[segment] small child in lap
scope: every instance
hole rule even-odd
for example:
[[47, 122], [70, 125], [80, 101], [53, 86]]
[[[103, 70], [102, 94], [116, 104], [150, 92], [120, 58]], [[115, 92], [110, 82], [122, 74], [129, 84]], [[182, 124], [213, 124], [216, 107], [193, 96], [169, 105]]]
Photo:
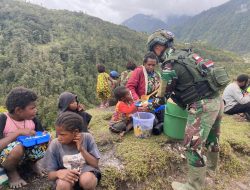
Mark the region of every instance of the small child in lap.
[[50, 144], [45, 157], [47, 165], [46, 168], [48, 172], [48, 176], [49, 180], [55, 181], [56, 189], [59, 190], [69, 190], [74, 188], [78, 185], [82, 188], [88, 190], [94, 190], [97, 184], [101, 177], [101, 174], [98, 168], [98, 163], [100, 158], [100, 154], [97, 148], [97, 146], [91, 134], [87, 133], [82, 133], [82, 129], [83, 121], [81, 117], [77, 114], [72, 112], [65, 112], [60, 114], [56, 121], [56, 131], [58, 138], [54, 139]]
[[59, 114], [63, 113], [64, 112], [68, 111], [76, 113], [82, 117], [83, 119], [83, 126], [82, 132], [88, 132], [88, 126], [91, 120], [92, 116], [88, 113], [84, 111], [84, 107], [83, 105], [79, 103], [77, 96], [77, 95], [74, 94], [69, 92], [62, 92], [59, 97], [58, 106]]
[[114, 95], [118, 102], [116, 105], [115, 112], [114, 112], [110, 122], [110, 130], [113, 132], [118, 133], [122, 136], [131, 129], [132, 129], [133, 124], [132, 123], [132, 119], [131, 115], [137, 111], [137, 107], [136, 107], [131, 95], [129, 91], [126, 87], [122, 86], [118, 87], [114, 90]]
[[18, 136], [23, 135], [28, 135], [26, 136], [35, 135], [35, 131], [44, 131], [39, 120], [35, 117], [37, 112], [36, 105], [37, 95], [32, 91], [25, 88], [19, 87], [14, 89], [8, 94], [6, 102], [6, 107], [9, 112], [0, 115], [0, 166], [5, 169], [9, 178], [9, 184], [11, 188], [19, 188], [27, 183], [22, 179], [17, 170], [18, 165], [24, 161], [30, 162], [31, 164], [35, 164], [35, 162], [43, 157], [45, 152], [47, 148], [47, 143], [28, 148], [23, 147], [21, 143], [16, 140]]

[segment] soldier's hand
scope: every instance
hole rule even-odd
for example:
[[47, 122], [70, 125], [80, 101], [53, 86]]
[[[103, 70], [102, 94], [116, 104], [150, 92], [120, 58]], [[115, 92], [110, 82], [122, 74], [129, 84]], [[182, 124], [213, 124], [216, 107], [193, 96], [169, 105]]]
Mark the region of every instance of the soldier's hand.
[[175, 70], [168, 69], [164, 69], [162, 72], [162, 80], [170, 82], [174, 79], [177, 79], [177, 76]]

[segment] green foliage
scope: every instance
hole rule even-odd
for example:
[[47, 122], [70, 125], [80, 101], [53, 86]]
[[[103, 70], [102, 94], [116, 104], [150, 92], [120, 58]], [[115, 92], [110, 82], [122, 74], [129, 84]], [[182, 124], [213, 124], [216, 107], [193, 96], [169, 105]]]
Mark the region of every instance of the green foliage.
[[0, 106], [0, 113], [3, 113], [7, 111], [4, 107]]
[[95, 88], [97, 73], [95, 65], [102, 62], [106, 67], [108, 72], [112, 70], [122, 71], [126, 64], [130, 59], [140, 65], [145, 48], [146, 36], [121, 26], [118, 26], [87, 15], [86, 14], [66, 11], [49, 10], [32, 4], [18, 1], [0, 0], [0, 68], [2, 72], [0, 78], [0, 91], [1, 95], [0, 102], [3, 106], [6, 94], [14, 87], [19, 86], [23, 86], [33, 89], [39, 96], [39, 113], [45, 125], [50, 127], [56, 116], [58, 95], [64, 91], [70, 91], [78, 95], [80, 101], [90, 107], [97, 104], [95, 96]]

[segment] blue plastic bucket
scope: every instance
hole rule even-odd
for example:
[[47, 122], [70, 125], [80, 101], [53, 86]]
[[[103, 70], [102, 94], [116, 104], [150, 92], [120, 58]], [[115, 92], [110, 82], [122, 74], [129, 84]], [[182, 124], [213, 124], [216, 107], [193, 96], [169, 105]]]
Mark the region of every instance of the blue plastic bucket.
[[147, 138], [152, 135], [151, 134], [155, 117], [155, 115], [151, 113], [147, 112], [137, 112], [132, 115], [133, 121], [133, 123], [134, 133], [137, 138]]

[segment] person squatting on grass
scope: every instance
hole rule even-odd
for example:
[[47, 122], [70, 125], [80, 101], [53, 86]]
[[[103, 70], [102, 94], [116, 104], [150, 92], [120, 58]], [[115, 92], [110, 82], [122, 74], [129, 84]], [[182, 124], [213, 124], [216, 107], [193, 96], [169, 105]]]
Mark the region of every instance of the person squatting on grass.
[[58, 113], [59, 115], [64, 112], [69, 111], [76, 113], [82, 117], [83, 119], [83, 126], [82, 132], [88, 132], [88, 127], [90, 122], [92, 118], [92, 116], [88, 113], [84, 111], [84, 105], [80, 104], [78, 99], [76, 95], [70, 92], [64, 92], [60, 94], [58, 102]]
[[250, 93], [247, 92], [247, 88], [249, 84], [249, 76], [245, 74], [242, 74], [238, 76], [236, 81], [228, 85], [225, 89], [223, 93], [223, 98], [225, 106], [224, 111], [224, 113], [231, 115], [240, 113], [244, 113], [245, 114], [247, 119], [250, 121]]
[[132, 119], [131, 115], [137, 111], [137, 107], [136, 107], [131, 94], [127, 88], [123, 86], [119, 86], [121, 87], [117, 87], [114, 91], [115, 98], [118, 100], [118, 103], [116, 104], [115, 111], [112, 116], [110, 123], [110, 130], [113, 132], [118, 133], [121, 135], [119, 136], [124, 136], [125, 133], [132, 129], [133, 125], [132, 123]]
[[92, 135], [88, 133], [83, 133], [82, 130], [83, 121], [82, 117], [75, 113], [66, 111], [58, 116], [55, 125], [58, 138], [54, 139], [50, 144], [45, 156], [46, 164], [47, 162], [46, 169], [48, 172], [48, 176], [49, 180], [54, 181], [57, 190], [69, 190], [79, 186], [85, 190], [94, 190], [96, 187], [98, 182], [101, 178], [101, 174], [98, 167], [98, 163], [100, 158], [100, 154], [97, 148], [97, 146]]
[[40, 122], [36, 117], [37, 110], [36, 105], [37, 95], [32, 91], [28, 89], [22, 87], [18, 87], [13, 89], [8, 95], [6, 101], [6, 107], [8, 112], [0, 115], [0, 166], [5, 169], [9, 178], [9, 184], [10, 188], [19, 188], [27, 184], [21, 177], [17, 171], [17, 167], [24, 162], [28, 162], [33, 165], [34, 170], [38, 169], [35, 164], [38, 160], [42, 158], [47, 148], [47, 143], [42, 144], [34, 146], [30, 148], [25, 148], [20, 142], [16, 141], [17, 137], [21, 135], [25, 135], [29, 136], [34, 135], [36, 131], [44, 131], [44, 130]]

